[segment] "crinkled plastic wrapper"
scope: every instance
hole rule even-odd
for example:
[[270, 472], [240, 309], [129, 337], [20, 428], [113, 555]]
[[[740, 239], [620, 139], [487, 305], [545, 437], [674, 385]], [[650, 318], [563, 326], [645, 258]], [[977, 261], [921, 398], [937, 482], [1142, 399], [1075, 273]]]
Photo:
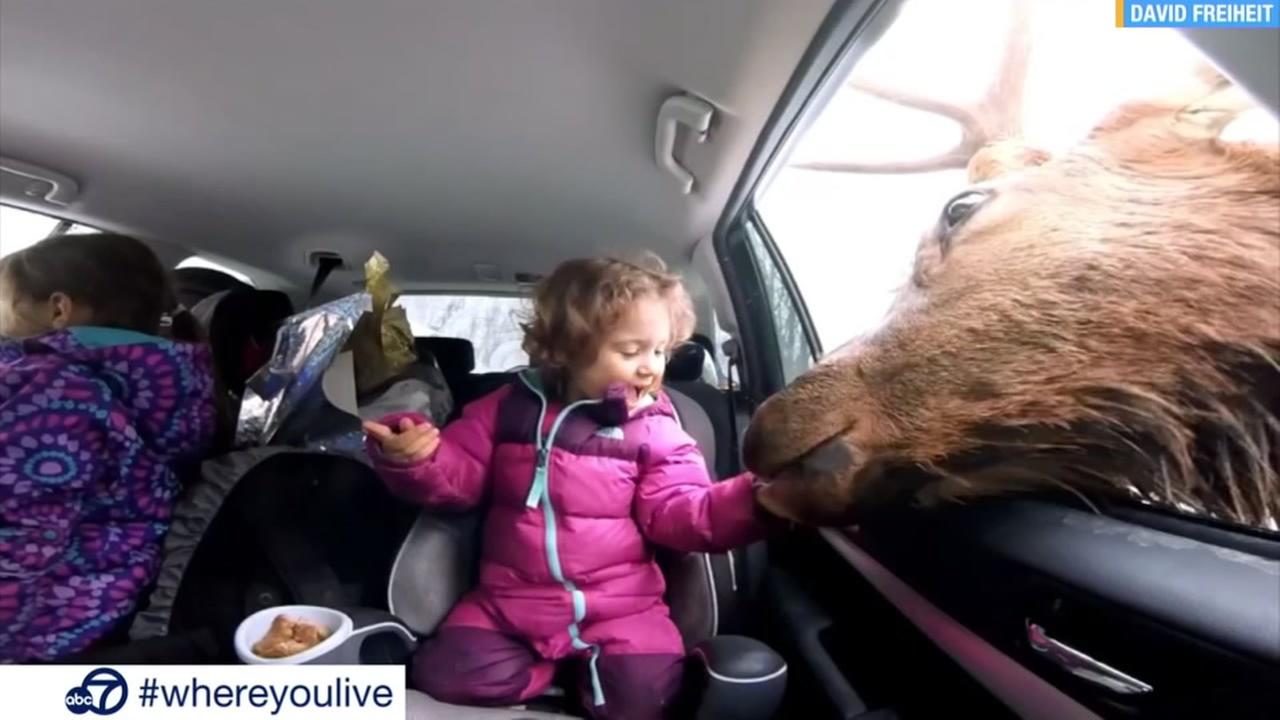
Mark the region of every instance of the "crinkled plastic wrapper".
[[372, 308], [370, 293], [356, 293], [292, 316], [282, 324], [277, 334], [275, 351], [270, 361], [249, 379], [244, 394], [236, 429], [235, 445], [240, 446], [265, 445], [271, 441], [286, 419], [313, 390], [317, 390], [323, 376], [335, 357], [343, 348], [360, 318]]

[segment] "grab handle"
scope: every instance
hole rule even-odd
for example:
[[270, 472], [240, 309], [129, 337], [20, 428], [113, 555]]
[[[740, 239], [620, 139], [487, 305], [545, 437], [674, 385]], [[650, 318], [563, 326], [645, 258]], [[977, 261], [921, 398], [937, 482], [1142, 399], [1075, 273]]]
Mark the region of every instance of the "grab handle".
[[[62, 207], [67, 207], [77, 198], [79, 190], [78, 184], [67, 175], [8, 157], [0, 157], [0, 170], [37, 182], [24, 191], [27, 196], [45, 203]], [[37, 183], [47, 183], [49, 187], [44, 189]]]
[[678, 125], [688, 126], [693, 132], [695, 141], [701, 143], [707, 139], [715, 108], [704, 100], [688, 95], [676, 95], [665, 100], [659, 109], [655, 143], [655, 160], [657, 164], [680, 183], [682, 194], [691, 194], [695, 180], [695, 176], [677, 161], [674, 154]]

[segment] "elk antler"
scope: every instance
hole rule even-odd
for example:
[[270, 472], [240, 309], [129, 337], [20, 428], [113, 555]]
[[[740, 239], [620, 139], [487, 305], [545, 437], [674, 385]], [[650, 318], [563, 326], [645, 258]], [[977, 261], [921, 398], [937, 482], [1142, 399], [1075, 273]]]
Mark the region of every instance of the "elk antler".
[[1013, 0], [1009, 24], [1002, 53], [992, 82], [978, 101], [970, 105], [958, 105], [870, 82], [850, 80], [848, 86], [871, 96], [905, 107], [944, 116], [961, 125], [961, 138], [953, 148], [931, 157], [903, 161], [869, 162], [815, 160], [795, 163], [791, 167], [833, 172], [894, 174], [965, 168], [972, 157], [984, 146], [994, 141], [1015, 136], [1021, 131], [1022, 100], [1030, 51], [1028, 0]]

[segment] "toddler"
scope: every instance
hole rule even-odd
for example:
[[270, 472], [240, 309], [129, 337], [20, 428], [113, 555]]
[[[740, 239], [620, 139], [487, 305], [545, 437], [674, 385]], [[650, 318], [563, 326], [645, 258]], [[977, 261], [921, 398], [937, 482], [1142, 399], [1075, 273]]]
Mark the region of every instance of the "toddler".
[[473, 403], [442, 433], [419, 417], [394, 416], [366, 425], [373, 461], [393, 493], [431, 507], [466, 508], [487, 502], [479, 587], [463, 598], [414, 658], [414, 685], [441, 701], [471, 705], [512, 705], [539, 695], [548, 687], [559, 661], [574, 657], [583, 663], [583, 703], [596, 718], [658, 718], [667, 712], [680, 684], [685, 646], [663, 600], [665, 585], [650, 543], [682, 551], [721, 552], [762, 538], [765, 524], [755, 502], [752, 477], [744, 475], [713, 484], [695, 441], [683, 431], [661, 383], [668, 352], [693, 332], [692, 305], [680, 281], [655, 258], [639, 265], [610, 259], [573, 260], [558, 267], [537, 289], [523, 344], [534, 366], [505, 387]]

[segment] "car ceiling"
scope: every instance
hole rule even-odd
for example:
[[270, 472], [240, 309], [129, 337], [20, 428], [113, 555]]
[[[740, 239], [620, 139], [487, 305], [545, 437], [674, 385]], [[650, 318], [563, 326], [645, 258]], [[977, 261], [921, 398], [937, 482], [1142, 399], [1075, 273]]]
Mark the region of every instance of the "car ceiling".
[[[0, 4], [0, 154], [69, 175], [81, 185], [79, 200], [58, 214], [245, 262], [301, 284], [311, 275], [304, 258], [311, 249], [335, 249], [357, 264], [375, 247], [390, 256], [400, 279], [410, 284], [472, 281], [475, 263], [496, 263], [503, 274], [544, 271], [564, 257], [608, 249], [649, 247], [678, 262], [711, 230], [769, 115], [832, 0], [538, 0], [367, 0], [359, 3], [292, 0], [6, 0]], [[655, 116], [663, 99], [681, 91], [702, 97], [718, 109], [710, 139], [701, 145], [684, 138], [678, 157], [699, 179], [690, 197], [654, 163]]]

